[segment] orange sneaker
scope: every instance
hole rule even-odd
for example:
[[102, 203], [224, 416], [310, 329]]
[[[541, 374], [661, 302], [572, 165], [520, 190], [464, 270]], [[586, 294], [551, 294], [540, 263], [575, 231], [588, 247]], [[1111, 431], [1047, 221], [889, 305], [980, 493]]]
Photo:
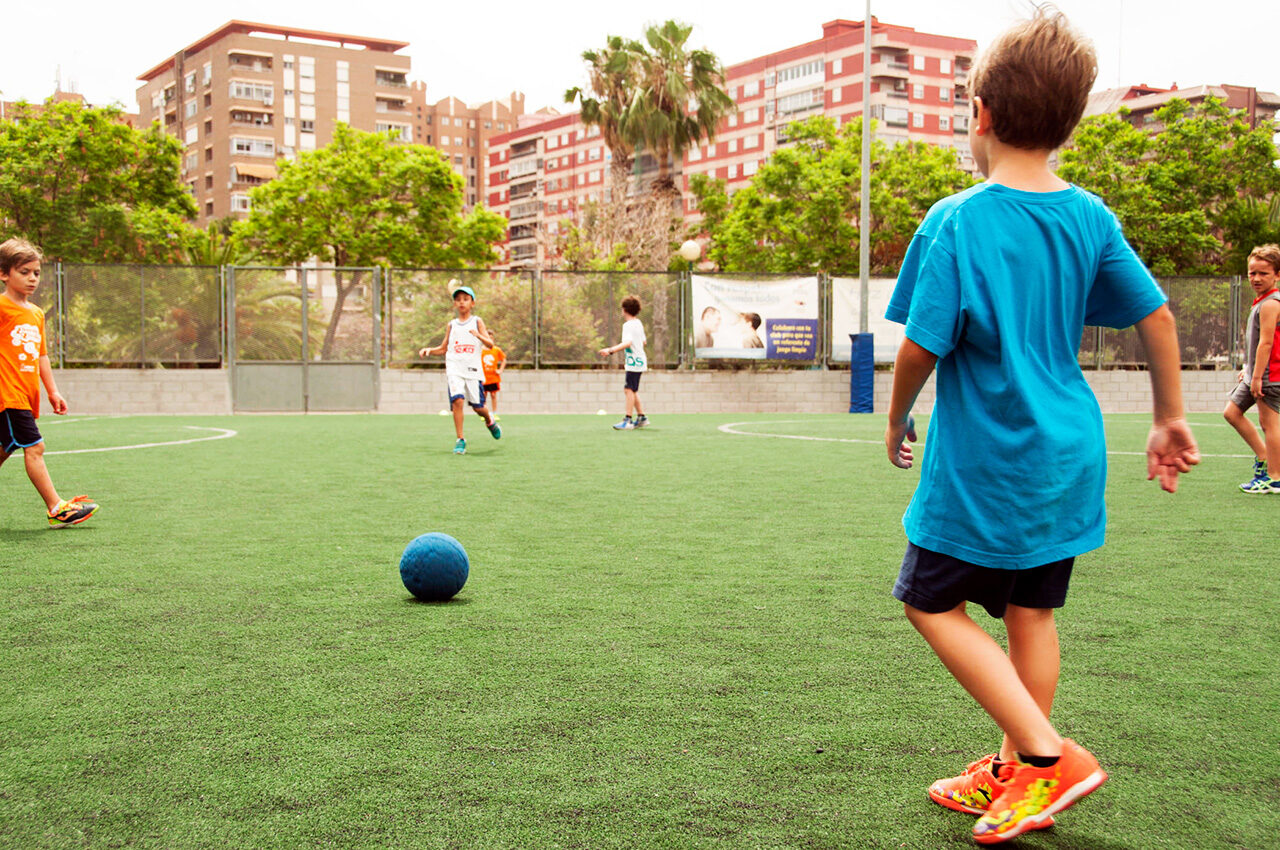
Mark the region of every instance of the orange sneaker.
[[57, 505], [48, 514], [49, 525], [53, 527], [62, 527], [78, 524], [88, 519], [97, 511], [99, 506], [86, 496], [78, 496], [70, 500], [64, 500]]
[[[968, 765], [962, 775], [936, 781], [928, 788], [928, 796], [935, 802], [950, 809], [974, 815], [982, 815], [986, 813], [992, 802], [1003, 791], [1003, 785], [991, 770], [998, 754], [992, 753]], [[1035, 828], [1046, 828], [1053, 825], [1053, 818], [1049, 817]]]
[[1018, 762], [1001, 770], [1002, 791], [976, 823], [973, 832], [975, 840], [982, 844], [1001, 843], [1030, 830], [1045, 827], [1052, 815], [1064, 810], [1103, 784], [1108, 777], [1091, 753], [1069, 739], [1064, 739], [1062, 755], [1054, 766], [1039, 768]]

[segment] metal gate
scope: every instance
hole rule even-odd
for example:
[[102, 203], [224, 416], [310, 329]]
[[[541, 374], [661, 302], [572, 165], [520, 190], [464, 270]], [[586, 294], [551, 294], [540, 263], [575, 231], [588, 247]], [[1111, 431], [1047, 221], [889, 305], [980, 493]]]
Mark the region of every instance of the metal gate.
[[364, 411], [376, 409], [379, 396], [382, 274], [379, 268], [232, 267], [229, 272], [227, 291], [228, 362], [230, 369], [233, 407], [236, 412]]

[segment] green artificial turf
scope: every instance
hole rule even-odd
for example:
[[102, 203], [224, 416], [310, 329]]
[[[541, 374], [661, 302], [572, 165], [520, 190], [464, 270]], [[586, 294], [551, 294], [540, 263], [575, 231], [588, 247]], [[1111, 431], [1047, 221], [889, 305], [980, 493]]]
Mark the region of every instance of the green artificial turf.
[[[996, 747], [997, 730], [933, 657], [889, 594], [905, 542], [899, 520], [919, 475], [890, 467], [881, 444], [882, 416], [656, 415], [649, 430], [614, 433], [615, 416], [505, 416], [499, 443], [468, 417], [469, 454], [455, 457], [449, 418], [365, 415], [42, 419], [53, 477], [65, 497], [88, 492], [103, 508], [79, 528], [49, 530], [17, 456], [0, 473], [0, 847], [399, 847], [450, 848], [969, 847], [972, 818], [931, 804], [924, 787]], [[1211, 416], [1197, 416], [1205, 461], [1172, 497], [1145, 480], [1141, 456], [1111, 456], [1108, 545], [1078, 560], [1069, 604], [1059, 615], [1064, 664], [1054, 718], [1060, 730], [1096, 751], [1112, 780], [1047, 831], [1017, 839], [1024, 848], [1273, 848], [1280, 805], [1277, 518], [1280, 499], [1235, 491], [1251, 470], [1243, 442]], [[420, 604], [403, 589], [396, 567], [405, 544], [429, 530], [460, 539], [472, 559], [469, 583], [451, 603]], [[1144, 416], [1107, 417], [1112, 450], [1141, 450]], [[1027, 457], [1027, 487], [1053, 486], [1054, 458]], [[214, 437], [234, 429], [231, 438], [102, 453], [55, 452]], [[740, 421], [739, 430], [816, 439], [726, 434], [719, 426]]]

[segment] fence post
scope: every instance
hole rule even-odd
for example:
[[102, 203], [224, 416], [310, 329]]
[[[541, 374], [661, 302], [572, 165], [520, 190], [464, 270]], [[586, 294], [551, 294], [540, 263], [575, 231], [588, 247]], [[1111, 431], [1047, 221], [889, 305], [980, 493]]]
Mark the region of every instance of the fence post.
[[229, 374], [231, 403], [233, 412], [236, 408], [237, 397], [236, 384], [236, 307], [235, 266], [226, 267], [225, 286], [226, 301], [224, 307], [226, 317], [224, 327], [226, 346], [226, 362]]
[[1241, 320], [1240, 316], [1242, 283], [1239, 276], [1233, 276], [1230, 283], [1229, 311], [1228, 320], [1230, 324], [1231, 343], [1229, 363], [1233, 369], [1241, 369], [1243, 363], [1240, 351], [1240, 332]]
[[55, 268], [55, 301], [57, 312], [58, 344], [58, 365], [60, 369], [65, 367], [65, 344], [64, 273], [63, 263], [59, 261]]
[[541, 303], [542, 293], [540, 268], [528, 271], [530, 286], [533, 332], [533, 367], [536, 371], [541, 368]]

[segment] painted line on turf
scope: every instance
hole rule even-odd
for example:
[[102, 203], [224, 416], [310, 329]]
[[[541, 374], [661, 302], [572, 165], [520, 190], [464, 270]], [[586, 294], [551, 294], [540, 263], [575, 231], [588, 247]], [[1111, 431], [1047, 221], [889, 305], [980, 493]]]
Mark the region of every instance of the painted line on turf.
[[[762, 425], [772, 425], [810, 422], [813, 420], [778, 420], [762, 422], [750, 421], [728, 423], [718, 426], [718, 430], [724, 433], [738, 435], [802, 440], [883, 445], [883, 440], [878, 440], [851, 438], [835, 438], [736, 430], [738, 426], [757, 424]], [[1219, 458], [1236, 459], [1253, 458], [1253, 454], [1202, 454], [1201, 458]], [[1146, 457], [1146, 452], [1108, 450], [1107, 455]], [[926, 441], [921, 439], [912, 445], [923, 445]]]
[[[40, 427], [45, 428], [54, 425], [76, 424], [83, 422], [95, 421], [104, 417], [91, 416], [93, 417], [87, 417], [66, 419], [48, 420], [40, 423]], [[108, 418], [116, 418], [114, 417], [105, 417]]]
[[182, 440], [86, 449], [51, 451], [45, 453], [46, 456], [117, 451], [141, 449], [177, 445], [182, 445], [224, 439], [237, 436], [238, 432], [230, 429], [194, 426], [183, 426], [190, 430], [219, 432], [215, 435]]

